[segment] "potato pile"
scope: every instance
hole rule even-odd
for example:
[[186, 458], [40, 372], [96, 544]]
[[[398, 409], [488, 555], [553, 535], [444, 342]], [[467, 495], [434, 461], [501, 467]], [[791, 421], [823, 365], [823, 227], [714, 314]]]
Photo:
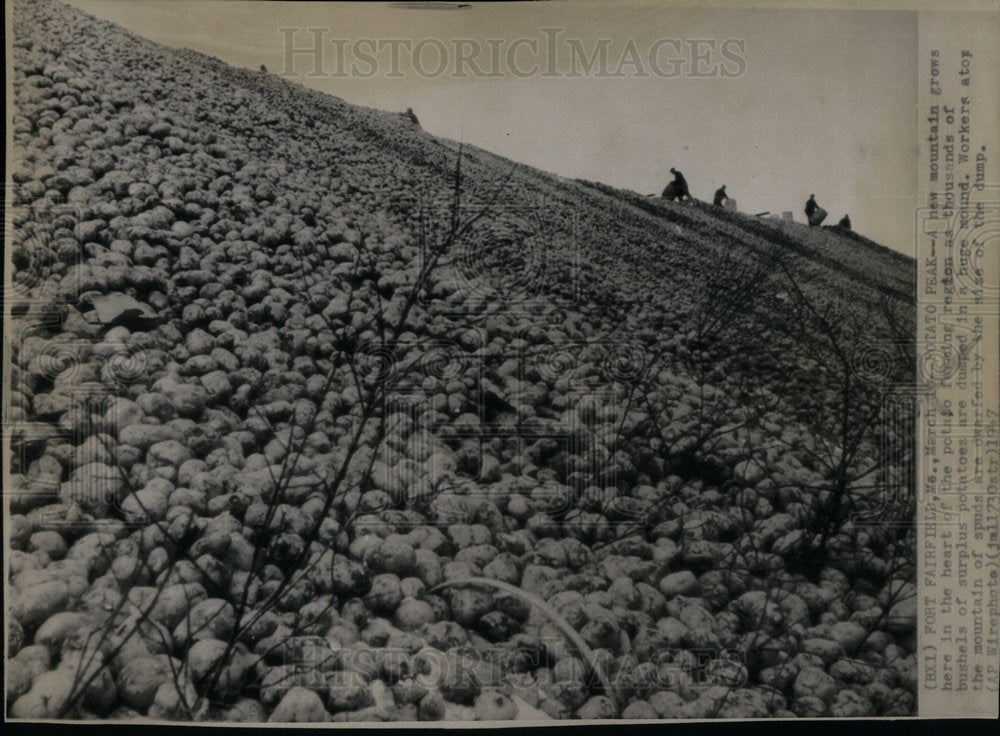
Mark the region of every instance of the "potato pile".
[[[11, 352], [7, 704], [14, 718], [98, 718], [282, 722], [912, 715], [915, 708], [915, 588], [904, 550], [879, 529], [845, 523], [829, 541], [839, 551], [811, 575], [794, 569], [806, 525], [814, 518], [822, 472], [771, 434], [735, 426], [720, 436], [707, 463], [694, 470], [677, 462], [708, 404], [739, 415], [722, 370], [699, 382], [682, 367], [696, 346], [686, 320], [714, 253], [755, 233], [698, 210], [666, 220], [607, 194], [468, 149], [462, 162], [462, 218], [490, 210], [442, 259], [410, 303], [428, 247], [447, 236], [457, 149], [386, 113], [355, 107], [261, 72], [233, 68], [194, 52], [164, 48], [59, 4], [21, 0], [13, 11], [14, 88], [10, 316]], [[771, 351], [755, 356], [720, 354], [732, 371], [769, 369], [799, 411], [825, 404], [809, 366], [796, 364], [776, 337]], [[593, 650], [614, 689], [605, 693], [561, 628], [523, 597], [471, 585], [435, 586], [472, 575], [507, 582], [550, 603]], [[811, 262], [847, 310], [877, 290], [817, 261]], [[793, 412], [765, 419], [797, 441], [817, 444]], [[364, 415], [366, 398], [380, 381], [388, 385], [377, 411]], [[887, 280], [902, 278], [895, 260], [872, 256]], [[801, 231], [816, 251], [835, 234]]]

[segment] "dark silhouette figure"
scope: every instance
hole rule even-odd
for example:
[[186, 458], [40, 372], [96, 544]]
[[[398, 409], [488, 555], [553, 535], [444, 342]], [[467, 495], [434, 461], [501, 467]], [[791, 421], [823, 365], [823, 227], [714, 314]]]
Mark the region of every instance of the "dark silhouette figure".
[[406, 112], [404, 114], [412, 123], [419, 127], [420, 127], [419, 121], [417, 117], [411, 108], [407, 108]]
[[845, 214], [845, 216], [839, 221], [838, 226], [847, 230], [852, 230], [851, 222], [849, 216]]
[[672, 180], [663, 191], [662, 197], [672, 201], [675, 200], [681, 201], [685, 198], [692, 199], [686, 180], [682, 173], [673, 168], [669, 169], [674, 176], [673, 182]]
[[806, 204], [805, 211], [809, 225], [813, 227], [821, 225], [828, 213], [816, 202], [815, 195], [811, 195]]
[[674, 181], [677, 186], [680, 193], [686, 198], [690, 199], [692, 198], [685, 178], [681, 172], [671, 167], [671, 171], [674, 175]]
[[811, 194], [805, 206], [805, 213], [807, 218], [811, 218], [817, 209], [818, 205], [815, 199], [815, 195]]
[[725, 201], [728, 197], [726, 190], [726, 186], [722, 185], [715, 193], [713, 203], [716, 206], [723, 206]]

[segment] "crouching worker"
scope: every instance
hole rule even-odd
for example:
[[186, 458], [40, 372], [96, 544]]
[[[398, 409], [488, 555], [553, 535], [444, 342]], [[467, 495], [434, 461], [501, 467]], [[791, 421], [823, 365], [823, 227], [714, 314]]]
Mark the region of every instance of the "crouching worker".
[[690, 194], [686, 180], [682, 173], [673, 168], [669, 169], [674, 176], [673, 182], [672, 180], [663, 191], [662, 197], [672, 201], [682, 201], [686, 198], [690, 200], [692, 198]]
[[713, 202], [714, 206], [724, 206], [725, 202], [728, 198], [726, 191], [726, 185], [722, 185], [715, 193]]

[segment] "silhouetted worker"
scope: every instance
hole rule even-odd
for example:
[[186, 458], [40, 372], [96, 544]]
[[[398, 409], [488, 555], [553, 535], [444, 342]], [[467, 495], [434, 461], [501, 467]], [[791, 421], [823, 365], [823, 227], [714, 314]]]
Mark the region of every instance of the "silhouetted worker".
[[715, 193], [713, 203], [716, 206], [723, 206], [726, 199], [728, 199], [728, 196], [726, 192], [726, 185], [722, 185]]
[[407, 118], [414, 124], [420, 127], [420, 125], [417, 117], [411, 108], [407, 108], [406, 112], [404, 113]]
[[674, 191], [678, 200], [683, 200], [684, 197], [692, 199], [686, 180], [681, 172], [680, 172], [674, 168], [669, 169], [674, 176], [673, 185], [674, 183]]
[[819, 206], [815, 199], [815, 195], [811, 195], [806, 204], [805, 211], [808, 221], [809, 227], [816, 227], [822, 224], [828, 214], [826, 210]]
[[847, 230], [852, 230], [851, 223], [849, 216], [845, 214], [845, 216], [839, 221], [838, 226]]

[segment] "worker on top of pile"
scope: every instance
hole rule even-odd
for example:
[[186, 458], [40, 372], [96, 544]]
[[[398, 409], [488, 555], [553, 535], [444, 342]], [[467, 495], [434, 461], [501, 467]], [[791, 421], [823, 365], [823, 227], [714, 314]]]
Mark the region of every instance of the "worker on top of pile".
[[678, 199], [682, 199], [685, 197], [688, 199], [692, 199], [686, 180], [682, 173], [674, 168], [669, 169], [674, 176], [673, 182], [675, 186], [675, 191], [678, 196]]
[[806, 204], [805, 211], [808, 221], [809, 227], [819, 227], [825, 219], [828, 213], [816, 202], [815, 195], [811, 195]]
[[839, 221], [838, 226], [847, 230], [852, 230], [851, 222], [849, 217], [846, 213], [845, 216]]
[[723, 206], [726, 199], [728, 199], [728, 196], [726, 192], [726, 185], [722, 185], [715, 193], [713, 203], [716, 206]]

